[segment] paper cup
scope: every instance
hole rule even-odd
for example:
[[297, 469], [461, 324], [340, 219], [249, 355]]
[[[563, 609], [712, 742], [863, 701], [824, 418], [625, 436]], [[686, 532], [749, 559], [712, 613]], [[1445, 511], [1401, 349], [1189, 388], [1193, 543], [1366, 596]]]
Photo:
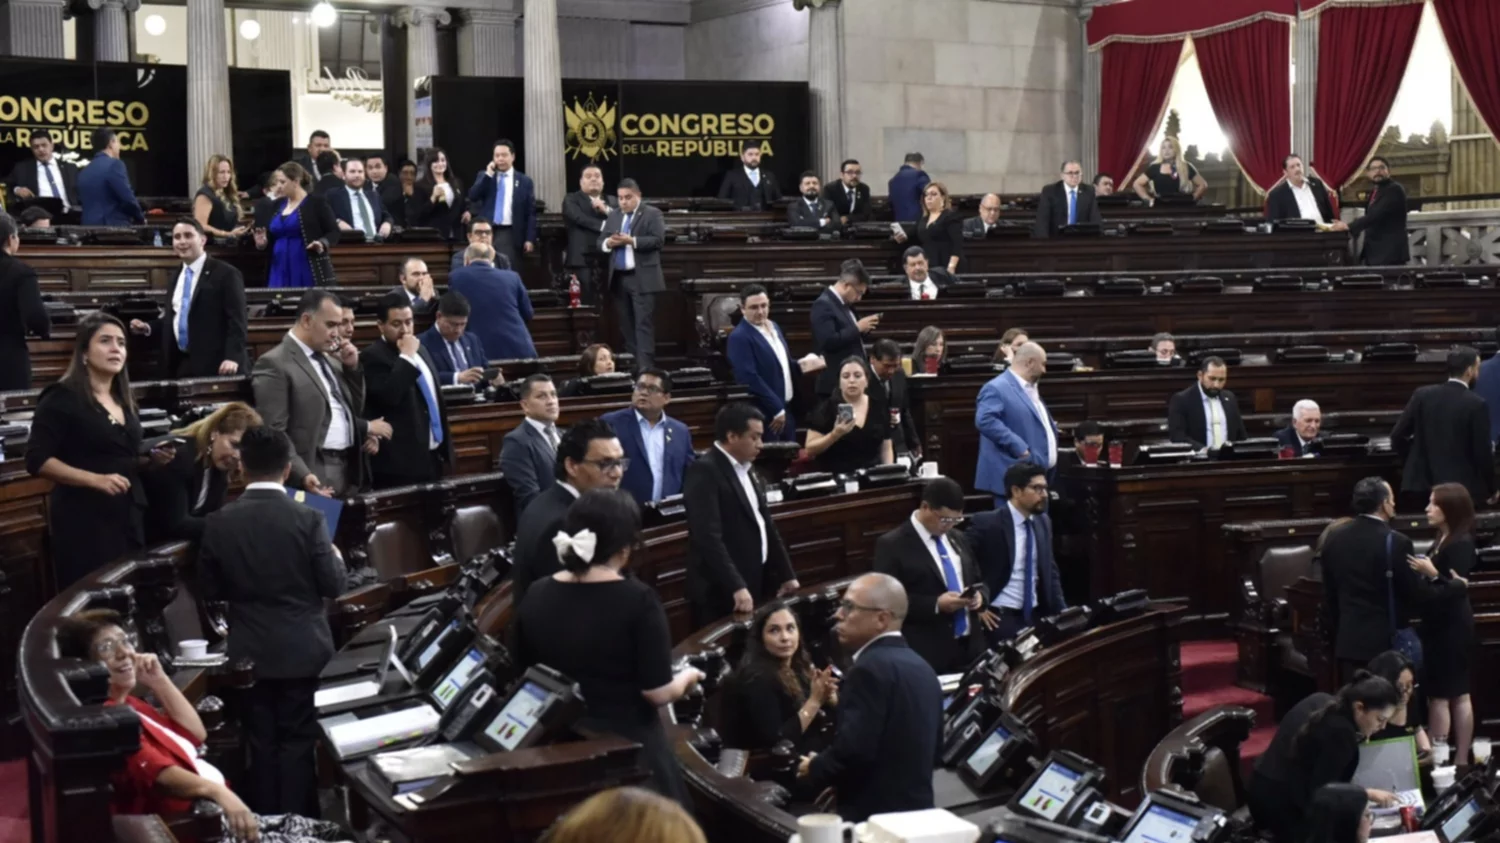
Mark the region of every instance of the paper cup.
[[179, 653], [181, 657], [191, 659], [207, 657], [208, 641], [203, 639], [189, 639], [178, 642]]
[[1434, 787], [1437, 791], [1441, 792], [1453, 786], [1456, 780], [1456, 767], [1452, 766], [1442, 766], [1433, 768], [1432, 779]]

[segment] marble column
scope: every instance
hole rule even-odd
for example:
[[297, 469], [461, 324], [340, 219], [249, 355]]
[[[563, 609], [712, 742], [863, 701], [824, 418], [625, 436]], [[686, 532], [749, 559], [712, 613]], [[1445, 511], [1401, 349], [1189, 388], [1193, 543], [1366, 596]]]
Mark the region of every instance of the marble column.
[[208, 158], [214, 154], [233, 155], [228, 78], [229, 67], [224, 0], [190, 0], [187, 5], [187, 41], [189, 48], [187, 58], [188, 186], [187, 195], [191, 195], [199, 183]]
[[[537, 196], [552, 210], [559, 210], [566, 191], [565, 176], [565, 123], [563, 113], [557, 0], [525, 0], [523, 23], [523, 45], [525, 112], [524, 127], [526, 171], [534, 183]], [[653, 185], [646, 184], [641, 187], [649, 196]]]
[[462, 26], [458, 35], [458, 67], [460, 76], [507, 77], [516, 75], [515, 26], [518, 16], [514, 12], [483, 9], [464, 9], [458, 12]]
[[843, 128], [843, 12], [840, 0], [806, 0], [809, 16], [808, 45], [808, 77], [811, 103], [813, 139], [812, 150], [813, 154], [812, 169], [825, 179], [836, 179], [840, 163], [846, 156]]
[[411, 123], [411, 132], [409, 136], [408, 153], [414, 160], [418, 160], [415, 102], [415, 84], [420, 78], [436, 75], [439, 67], [438, 52], [437, 24], [451, 24], [451, 14], [444, 9], [437, 7], [414, 6], [402, 8], [397, 16], [398, 24], [407, 28], [407, 64], [406, 97]]
[[1320, 15], [1299, 18], [1295, 27], [1295, 57], [1293, 95], [1293, 150], [1301, 155], [1305, 162], [1313, 163], [1315, 134], [1316, 96], [1318, 72], [1318, 59], [1317, 52], [1319, 39]]
[[130, 19], [127, 12], [134, 12], [140, 8], [140, 0], [88, 0], [88, 5], [94, 12], [95, 60], [103, 62], [126, 62], [130, 61], [129, 32]]
[[5, 0], [0, 5], [0, 13], [5, 17], [0, 32], [9, 31], [9, 44], [0, 44], [9, 56], [60, 59], [65, 57], [63, 16], [68, 0]]
[[[1092, 15], [1092, 8], [1080, 9], [1083, 73], [1082, 71], [1082, 111], [1080, 149], [1085, 178], [1091, 180], [1099, 171], [1099, 135], [1101, 103], [1100, 98], [1102, 79], [1102, 51], [1091, 51], [1088, 44], [1087, 25]], [[1128, 175], [1116, 173], [1111, 175], [1117, 183]]]

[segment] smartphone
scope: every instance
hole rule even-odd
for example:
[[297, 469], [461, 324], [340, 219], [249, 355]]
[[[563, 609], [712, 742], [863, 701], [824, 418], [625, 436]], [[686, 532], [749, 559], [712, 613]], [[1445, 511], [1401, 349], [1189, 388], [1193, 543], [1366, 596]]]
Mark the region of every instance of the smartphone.
[[483, 370], [482, 378], [486, 382], [493, 382], [500, 374], [501, 370], [499, 368], [491, 367]]
[[892, 222], [890, 227], [894, 235], [898, 235], [905, 234], [902, 225], [898, 222]]
[[839, 403], [837, 413], [837, 422], [841, 423], [848, 422], [853, 422], [854, 418], [854, 408], [852, 404], [846, 403]]
[[159, 448], [170, 446], [181, 448], [189, 444], [187, 439], [180, 436], [167, 435], [144, 440], [140, 443], [139, 454], [144, 456]]
[[968, 600], [972, 598], [979, 593], [979, 586], [976, 584], [972, 584], [961, 591], [960, 595], [963, 599]]

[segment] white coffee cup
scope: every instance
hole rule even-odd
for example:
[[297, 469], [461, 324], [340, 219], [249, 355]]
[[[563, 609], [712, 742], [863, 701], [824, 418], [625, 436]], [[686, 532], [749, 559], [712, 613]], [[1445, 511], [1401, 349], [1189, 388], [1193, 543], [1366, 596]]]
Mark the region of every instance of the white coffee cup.
[[929, 460], [922, 462], [919, 468], [919, 476], [925, 478], [936, 478], [940, 476], [938, 464], [934, 461]]
[[1456, 780], [1456, 767], [1452, 766], [1439, 766], [1433, 768], [1432, 775], [1432, 780], [1435, 789], [1440, 792], [1445, 790], [1453, 786]]
[[1473, 739], [1472, 748], [1472, 753], [1474, 764], [1483, 764], [1487, 763], [1491, 753], [1491, 739], [1483, 737], [1477, 737]]
[[799, 817], [797, 821], [798, 834], [802, 843], [843, 843], [845, 829], [853, 829], [854, 823], [845, 822], [838, 814], [810, 814]]
[[1446, 765], [1451, 757], [1451, 748], [1445, 740], [1434, 740], [1432, 743], [1432, 758], [1435, 766], [1439, 766]]
[[207, 656], [208, 641], [203, 639], [187, 639], [178, 643], [180, 657], [191, 659], [203, 658]]

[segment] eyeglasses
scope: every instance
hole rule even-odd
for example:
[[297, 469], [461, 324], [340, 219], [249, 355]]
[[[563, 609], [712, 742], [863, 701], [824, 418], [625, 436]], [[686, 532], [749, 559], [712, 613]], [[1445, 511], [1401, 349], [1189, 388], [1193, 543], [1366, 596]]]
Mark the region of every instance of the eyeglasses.
[[1048, 485], [1044, 483], [1042, 484], [1033, 484], [1025, 487], [1026, 490], [1040, 494], [1048, 492]]
[[127, 646], [134, 652], [138, 642], [138, 637], [133, 633], [128, 633], [122, 636], [114, 636], [95, 642], [93, 649], [96, 656], [102, 659], [108, 659], [114, 656], [121, 646]]
[[618, 470], [622, 472], [627, 471], [630, 463], [630, 458], [622, 458], [618, 459], [594, 460], [582, 460], [583, 463], [594, 466], [603, 472], [608, 473]]
[[866, 606], [857, 604], [850, 600], [844, 598], [838, 605], [838, 610], [845, 614], [850, 614], [855, 611], [865, 611], [876, 612], [885, 610], [876, 607]]
[[1064, 171], [1062, 175], [1068, 176], [1072, 176], [1081, 177], [1082, 173], [1081, 171]]
[[662, 386], [644, 383], [637, 383], [634, 387], [635, 392], [649, 395], [664, 394], [665, 390]]

